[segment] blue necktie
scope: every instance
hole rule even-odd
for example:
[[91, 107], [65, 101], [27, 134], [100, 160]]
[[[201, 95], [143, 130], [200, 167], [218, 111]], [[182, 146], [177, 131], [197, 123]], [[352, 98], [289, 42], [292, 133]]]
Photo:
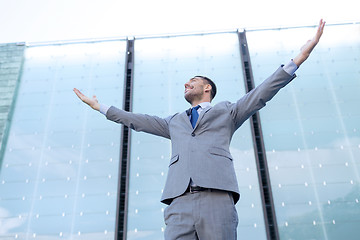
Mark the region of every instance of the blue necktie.
[[199, 115], [197, 111], [200, 107], [200, 105], [197, 106], [192, 108], [191, 112], [191, 116], [190, 121], [192, 125], [193, 129], [194, 128], [198, 119]]

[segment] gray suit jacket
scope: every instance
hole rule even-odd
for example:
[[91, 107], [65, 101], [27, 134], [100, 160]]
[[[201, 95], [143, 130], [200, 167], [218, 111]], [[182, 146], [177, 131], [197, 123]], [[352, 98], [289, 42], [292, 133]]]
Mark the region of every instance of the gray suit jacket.
[[172, 155], [169, 166], [167, 178], [161, 201], [166, 204], [170, 204], [173, 199], [183, 194], [186, 190], [191, 179], [198, 186], [229, 191], [233, 193], [235, 204], [239, 199], [240, 195], [233, 163], [229, 148], [231, 139], [235, 131], [252, 115], [267, 104], [278, 91], [292, 80], [295, 76], [291, 76], [280, 67], [268, 78], [264, 82], [241, 98], [236, 103], [232, 103], [225, 101], [204, 109], [201, 113], [194, 129], [192, 128], [187, 112], [177, 113], [167, 118], [162, 118], [155, 116], [151, 116], [144, 114], [137, 114], [121, 110], [111, 106], [105, 115], [108, 119], [125, 125], [136, 131], [141, 131], [171, 139], [172, 147]]

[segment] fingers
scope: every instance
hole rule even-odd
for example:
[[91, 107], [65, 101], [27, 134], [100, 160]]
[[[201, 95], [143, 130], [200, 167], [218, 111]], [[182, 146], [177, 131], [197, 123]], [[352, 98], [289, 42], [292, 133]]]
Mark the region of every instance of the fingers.
[[75, 87], [73, 90], [77, 96], [81, 99], [85, 96], [77, 89]]
[[321, 19], [319, 25], [318, 29], [320, 30], [318, 31], [322, 33], [326, 22], [324, 21], [322, 20], [324, 19]]
[[78, 95], [83, 95], [78, 89], [74, 88], [73, 91]]
[[317, 38], [319, 39], [323, 33], [323, 32], [325, 25], [326, 22], [322, 19], [320, 19], [320, 20], [317, 32]]
[[[75, 93], [80, 99], [81, 100], [86, 103], [89, 104], [90, 104], [89, 101], [90, 99], [86, 96], [80, 92], [81, 91], [75, 88], [73, 90]], [[97, 101], [95, 97], [94, 101], [95, 100]]]

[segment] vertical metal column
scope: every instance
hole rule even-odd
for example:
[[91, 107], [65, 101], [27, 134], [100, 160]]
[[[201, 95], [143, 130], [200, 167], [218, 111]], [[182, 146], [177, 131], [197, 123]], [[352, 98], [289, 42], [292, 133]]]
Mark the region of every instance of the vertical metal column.
[[[115, 240], [121, 240], [126, 239], [127, 231], [128, 190], [129, 182], [130, 153], [130, 146], [131, 132], [129, 128], [123, 125], [122, 128], [122, 132], [120, 152], [119, 177], [118, 188], [117, 213], [116, 221], [116, 225]], [[123, 110], [132, 112], [132, 93], [134, 61], [134, 40], [127, 40], [127, 46], [125, 66], [124, 94], [123, 106]]]
[[[267, 164], [266, 153], [262, 132], [261, 125], [260, 116], [257, 111], [250, 119], [251, 128], [256, 160], [257, 165], [257, 169], [264, 215], [265, 225], [267, 235], [267, 239], [272, 240], [278, 240], [279, 236], [272, 193], [270, 180], [268, 168]], [[238, 35], [240, 47], [240, 52], [245, 83], [246, 91], [249, 92], [255, 87], [249, 53], [245, 31], [241, 32], [238, 32]]]

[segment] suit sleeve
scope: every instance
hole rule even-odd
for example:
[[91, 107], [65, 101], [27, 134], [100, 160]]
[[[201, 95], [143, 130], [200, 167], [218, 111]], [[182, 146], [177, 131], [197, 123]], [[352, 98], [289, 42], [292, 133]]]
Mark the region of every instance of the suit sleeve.
[[235, 103], [230, 104], [230, 111], [234, 120], [236, 129], [242, 125], [244, 121], [245, 121], [257, 111], [266, 106], [266, 102], [270, 101], [277, 93], [281, 89], [294, 79], [297, 75], [291, 75], [284, 71], [282, 67], [279, 67], [275, 72], [264, 81], [260, 85], [253, 89]]
[[138, 114], [130, 112], [125, 111], [117, 108], [113, 106], [111, 106], [106, 113], [106, 117], [107, 119], [124, 125], [136, 131], [140, 131], [167, 138], [170, 139], [169, 126], [169, 122], [172, 116], [164, 119], [156, 116], [152, 116], [145, 114]]

